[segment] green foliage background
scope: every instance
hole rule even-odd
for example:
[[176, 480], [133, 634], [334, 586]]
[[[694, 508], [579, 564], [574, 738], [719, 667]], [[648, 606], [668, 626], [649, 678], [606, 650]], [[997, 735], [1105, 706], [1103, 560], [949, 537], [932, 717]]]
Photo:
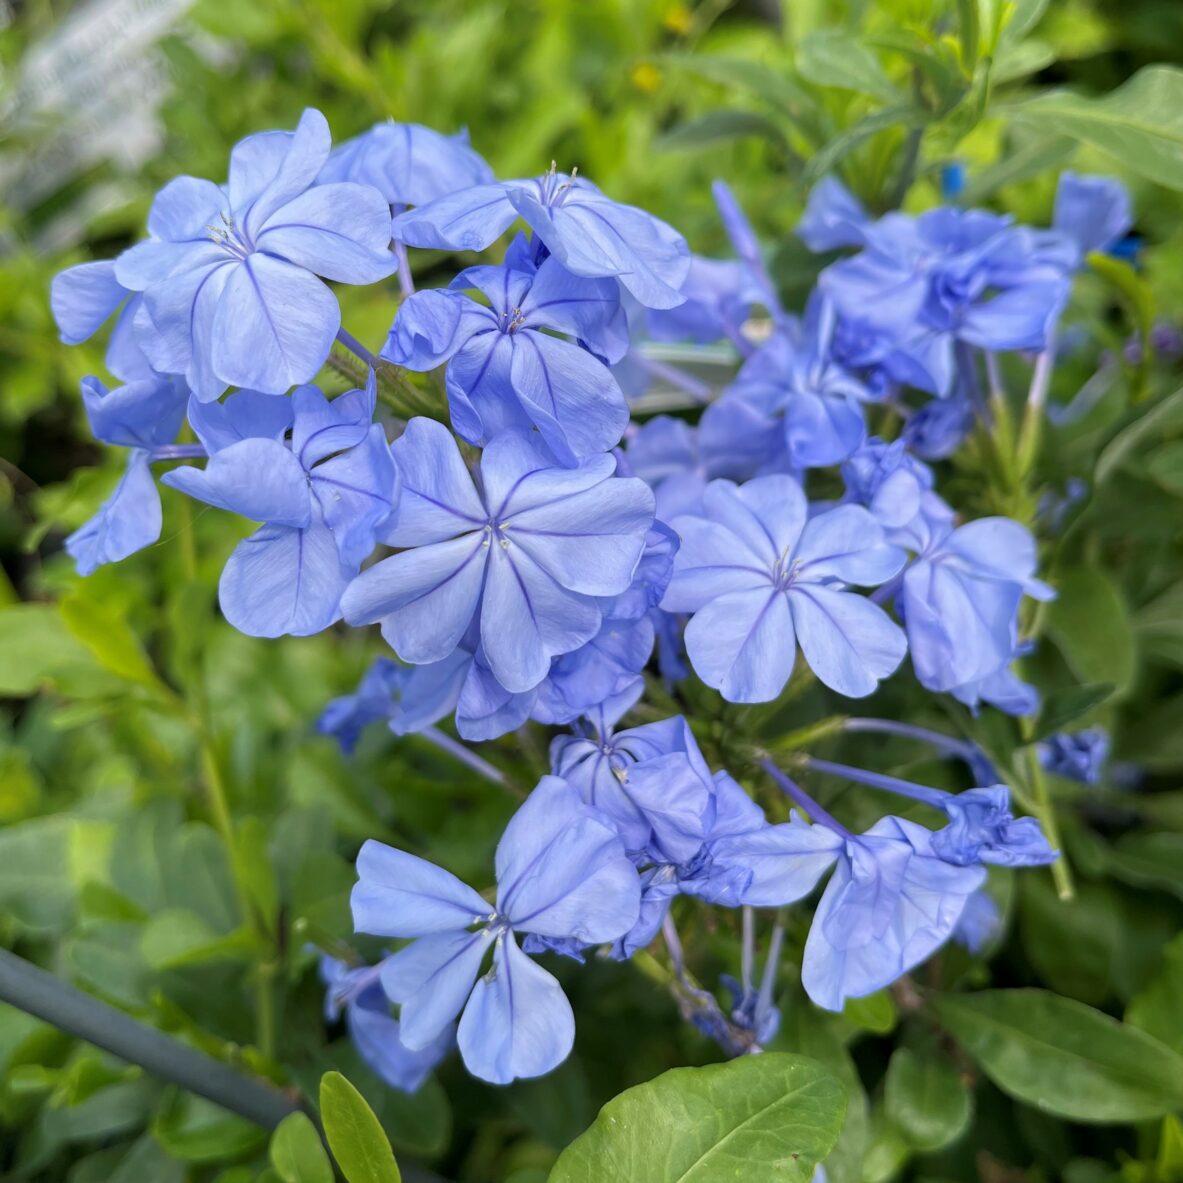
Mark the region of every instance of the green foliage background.
[[[1071, 397], [1109, 349], [1115, 381], [1094, 412], [1072, 428], [1045, 433], [1035, 464], [1018, 441], [1020, 401], [943, 476], [952, 502], [969, 514], [1004, 511], [1031, 521], [1040, 497], [1081, 476], [1092, 490], [1059, 531], [1044, 531], [1044, 565], [1062, 595], [1037, 626], [1045, 639], [1028, 672], [1048, 695], [1039, 729], [1101, 721], [1115, 734], [1115, 767], [1138, 766], [1134, 788], [1113, 776], [1097, 790], [1041, 781], [1029, 758], [1031, 739], [988, 711], [977, 722], [892, 686], [880, 713], [970, 733], [1015, 774], [1016, 790], [1057, 818], [1071, 883], [1037, 872], [992, 881], [1009, 918], [1005, 940], [980, 960], [950, 948], [903, 987], [827, 1016], [807, 1004], [789, 969], [778, 1049], [821, 1060], [847, 1096], [845, 1124], [827, 1163], [832, 1183], [913, 1179], [1183, 1180], [1183, 791], [1183, 552], [1183, 396], [1176, 357], [1149, 349], [1151, 325], [1183, 322], [1183, 75], [1150, 68], [1183, 56], [1183, 8], [1170, 0], [990, 2], [793, 0], [782, 5], [658, 0], [199, 0], [160, 46], [171, 79], [159, 152], [134, 172], [103, 163], [30, 207], [0, 207], [0, 944], [193, 1045], [314, 1097], [323, 1071], [340, 1069], [372, 1103], [398, 1154], [464, 1183], [606, 1179], [602, 1122], [562, 1154], [609, 1099], [674, 1067], [714, 1062], [716, 1049], [678, 1017], [660, 960], [559, 970], [580, 1019], [575, 1056], [550, 1078], [497, 1091], [448, 1066], [413, 1099], [384, 1090], [322, 1019], [312, 951], [347, 938], [351, 856], [366, 836], [426, 853], [477, 885], [487, 882], [493, 845], [516, 800], [472, 778], [421, 741], [371, 734], [350, 762], [310, 729], [326, 699], [353, 688], [377, 642], [349, 629], [271, 643], [239, 636], [216, 616], [215, 585], [236, 528], [167, 491], [161, 544], [82, 582], [59, 548], [113, 485], [118, 462], [87, 439], [77, 380], [101, 369], [102, 344], [60, 347], [47, 307], [49, 277], [66, 264], [113, 254], [138, 234], [153, 192], [177, 172], [220, 178], [230, 143], [257, 129], [292, 126], [305, 105], [321, 107], [340, 140], [387, 116], [469, 133], [500, 176], [575, 165], [613, 196], [644, 206], [679, 227], [702, 254], [726, 252], [708, 186], [725, 176], [771, 248], [777, 282], [799, 302], [819, 267], [790, 236], [810, 182], [832, 167], [873, 207], [935, 205], [941, 164], [959, 158], [969, 168], [968, 198], [1046, 225], [1059, 168], [1118, 173], [1131, 186], [1144, 246], [1139, 271], [1103, 260], [1079, 281], [1071, 316], [1090, 341], [1057, 371], [1052, 397]], [[264, 1132], [0, 1005], [0, 1175], [33, 1183], [244, 1182], [270, 1176]], [[709, 757], [761, 788], [736, 761], [739, 738], [756, 738], [790, 758], [800, 734], [835, 706], [813, 689], [764, 711], [727, 708], [705, 693], [695, 705]], [[64, 5], [27, 3], [0, 36], [5, 153], [31, 163], [54, 128], [13, 105], [33, 47], [67, 16]], [[612, 1104], [656, 1124], [700, 1092], [727, 1122], [727, 1098], [755, 1096], [801, 1066], [769, 1056], [763, 1080], [676, 1076]], [[738, 961], [732, 917], [701, 914], [686, 900], [687, 953], [706, 984]], [[938, 784], [951, 773], [908, 748], [843, 742], [841, 756]], [[362, 339], [380, 340], [395, 311], [389, 292], [344, 290], [344, 322]], [[525, 786], [544, 769], [546, 734], [539, 728], [491, 756]], [[831, 786], [824, 803], [865, 819], [874, 803]], [[1056, 87], [1100, 97], [1139, 75], [1128, 101], [1051, 96]], [[442, 281], [448, 261], [413, 259], [424, 282]], [[787, 962], [798, 965], [804, 928], [794, 927]], [[747, 1179], [771, 1178], [753, 1148]]]

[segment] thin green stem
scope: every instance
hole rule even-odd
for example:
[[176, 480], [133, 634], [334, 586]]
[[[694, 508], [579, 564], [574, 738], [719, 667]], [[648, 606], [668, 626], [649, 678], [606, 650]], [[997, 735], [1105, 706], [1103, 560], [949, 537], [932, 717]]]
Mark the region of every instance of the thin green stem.
[[1063, 850], [1054, 804], [1051, 799], [1046, 778], [1038, 759], [1035, 744], [1030, 744], [1026, 750], [1028, 772], [1031, 783], [1035, 816], [1039, 819], [1049, 844], [1060, 852], [1060, 856], [1051, 866], [1051, 871], [1058, 896], [1064, 902], [1070, 901], [1074, 896], [1074, 886], [1072, 872]]

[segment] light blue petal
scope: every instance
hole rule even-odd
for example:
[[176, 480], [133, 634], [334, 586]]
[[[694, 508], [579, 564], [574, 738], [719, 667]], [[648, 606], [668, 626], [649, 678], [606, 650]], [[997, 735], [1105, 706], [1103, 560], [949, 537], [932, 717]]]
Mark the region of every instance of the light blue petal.
[[396, 216], [392, 224], [392, 238], [409, 246], [449, 250], [482, 251], [507, 230], [517, 216], [503, 185], [495, 183], [479, 185], [442, 197]]
[[220, 402], [202, 402], [193, 397], [188, 408], [189, 423], [208, 452], [212, 454], [235, 443], [248, 438], [262, 438], [281, 442], [293, 421], [293, 403], [289, 397], [263, 394], [255, 391], [237, 391]]
[[370, 433], [376, 401], [376, 385], [373, 371], [368, 371], [366, 388], [347, 391], [329, 401], [315, 386], [301, 386], [290, 395], [293, 414], [292, 433], [292, 450], [303, 468], [308, 471], [321, 460], [361, 444]]
[[567, 590], [536, 562], [524, 545], [501, 539], [487, 548], [488, 569], [481, 611], [481, 635], [485, 656], [497, 680], [507, 689], [518, 693], [533, 689], [547, 675], [552, 658], [571, 651], [593, 639], [603, 619], [594, 598]]
[[760, 589], [729, 593], [709, 602], [692, 617], [685, 631], [686, 649], [696, 673], [706, 684], [715, 688], [730, 702], [763, 702], [775, 699], [787, 683], [795, 661], [794, 620], [785, 595], [770, 586]]
[[425, 860], [373, 840], [363, 843], [357, 859], [358, 882], [352, 890], [351, 902], [355, 931], [377, 936], [410, 938], [464, 930], [490, 915], [492, 907], [473, 890], [449, 872]]
[[424, 1048], [413, 1051], [403, 1043], [400, 1022], [390, 1016], [388, 1003], [380, 990], [371, 990], [364, 993], [347, 1011], [346, 1018], [349, 1035], [363, 1060], [372, 1071], [389, 1086], [406, 1093], [415, 1093], [451, 1048], [455, 1033], [447, 1029]]
[[258, 236], [273, 214], [289, 203], [313, 184], [328, 158], [331, 147], [331, 134], [324, 114], [313, 108], [306, 108], [295, 130], [285, 144], [285, 150], [274, 173], [245, 209], [236, 194], [235, 157], [232, 152], [229, 185], [235, 214], [241, 218], [244, 231], [250, 239]]
[[794, 556], [801, 564], [797, 576], [800, 581], [827, 583], [835, 581], [863, 586], [874, 586], [885, 582], [898, 574], [908, 560], [906, 552], [885, 542], [882, 528], [873, 515], [861, 506], [846, 505], [818, 514], [807, 523]]
[[790, 589], [789, 600], [798, 641], [805, 659], [820, 681], [838, 693], [850, 697], [863, 697], [875, 691], [879, 681], [893, 673], [902, 661], [907, 649], [906, 635], [880, 607], [865, 597], [815, 584], [803, 584]]
[[461, 930], [424, 936], [384, 961], [381, 970], [382, 987], [392, 1000], [401, 1003], [401, 1039], [412, 1050], [428, 1047], [448, 1028], [464, 1006], [490, 942], [487, 930], [471, 933]]
[[183, 383], [171, 377], [155, 376], [108, 390], [99, 379], [92, 376], [83, 379], [81, 386], [82, 399], [92, 433], [101, 441], [119, 446], [145, 448], [172, 443], [177, 437], [188, 400], [188, 393]]
[[50, 290], [50, 304], [63, 344], [74, 345], [89, 339], [112, 315], [130, 293], [115, 278], [115, 265], [112, 260], [80, 264], [66, 269], [54, 275]]
[[257, 521], [300, 528], [309, 526], [312, 514], [309, 488], [303, 469], [287, 447], [271, 439], [245, 439], [214, 453], [203, 470], [186, 465], [164, 474], [162, 482], [196, 499]]
[[380, 529], [389, 519], [396, 506], [398, 494], [397, 476], [382, 426], [374, 423], [363, 443], [316, 466], [310, 475], [311, 488], [320, 504], [325, 522], [332, 531], [343, 561], [348, 565], [357, 566], [373, 552]]
[[745, 906], [778, 907], [796, 902], [810, 893], [835, 861], [843, 845], [841, 837], [823, 826], [806, 824], [795, 812], [788, 822], [717, 839], [711, 844], [716, 859], [745, 866], [752, 872], [751, 882], [740, 898]]
[[228, 198], [219, 186], [210, 181], [188, 176], [178, 176], [164, 186], [155, 196], [147, 220], [147, 228], [153, 238], [175, 243], [209, 241], [214, 228], [223, 228], [222, 214], [228, 211]]
[[558, 777], [545, 776], [509, 822], [497, 847], [498, 909], [516, 930], [557, 938], [573, 938], [585, 944], [609, 942], [628, 930], [637, 918], [641, 883], [618, 835], [605, 815], [584, 804], [576, 790]]
[[417, 664], [443, 660], [451, 655], [466, 632], [480, 601], [488, 553], [479, 534], [399, 552], [367, 569], [350, 583], [342, 598], [342, 609], [349, 623], [359, 625], [381, 622], [384, 636], [403, 660]]
[[397, 268], [397, 259], [388, 249], [390, 241], [389, 207], [378, 191], [366, 185], [344, 182], [318, 185], [304, 192], [275, 211], [263, 225], [256, 239], [256, 249], [276, 255], [327, 279], [352, 284], [369, 284], [381, 281]]
[[153, 543], [159, 538], [162, 526], [162, 515], [160, 498], [154, 482], [146, 452], [135, 450], [129, 454], [127, 469], [96, 515], [66, 539], [65, 548], [75, 561], [79, 574], [87, 576], [103, 564], [119, 561]]
[[438, 289], [416, 291], [400, 305], [381, 355], [384, 359], [414, 371], [425, 371], [433, 369], [447, 361], [467, 341], [467, 336], [459, 333], [462, 312], [471, 301], [461, 293]]
[[402, 481], [403, 490], [397, 526], [385, 538], [392, 546], [409, 547], [443, 541], [484, 526], [488, 516], [452, 435], [443, 424], [424, 418], [412, 418], [403, 433], [390, 448]]
[[574, 1015], [558, 982], [521, 952], [511, 935], [497, 942], [492, 971], [477, 982], [458, 1027], [458, 1044], [466, 1067], [476, 1077], [497, 1084], [509, 1084], [513, 1079], [541, 1076], [558, 1066], [568, 1056], [574, 1041]]
[[514, 392], [549, 447], [562, 463], [571, 463], [609, 450], [619, 442], [630, 417], [624, 395], [608, 368], [587, 351], [571, 343], [537, 331], [525, 330], [513, 335], [511, 380]]
[[231, 270], [217, 305], [212, 326], [212, 368], [224, 383], [277, 394], [314, 377], [328, 355], [340, 324], [340, 310], [334, 294], [309, 271], [257, 251]]
[[219, 582], [219, 603], [229, 624], [251, 636], [311, 635], [324, 630], [340, 618], [340, 599], [352, 573], [342, 565], [332, 533], [314, 512], [312, 524], [305, 529], [267, 524], [237, 545], [226, 564]]

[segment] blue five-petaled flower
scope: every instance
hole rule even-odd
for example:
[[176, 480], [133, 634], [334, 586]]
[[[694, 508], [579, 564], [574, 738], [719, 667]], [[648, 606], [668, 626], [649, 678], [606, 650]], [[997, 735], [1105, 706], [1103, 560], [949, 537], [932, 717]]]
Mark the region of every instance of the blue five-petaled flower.
[[668, 611], [692, 613], [685, 635], [687, 652], [698, 675], [731, 702], [757, 702], [775, 699], [788, 681], [799, 645], [810, 668], [825, 685], [849, 697], [864, 697], [897, 668], [905, 653], [905, 635], [878, 605], [847, 589], [851, 586], [875, 586], [892, 578], [904, 566], [905, 552], [885, 542], [882, 527], [865, 508], [848, 504], [808, 519], [807, 501], [799, 483], [788, 476], [770, 474], [738, 487], [728, 481], [715, 481], [704, 491], [702, 516], [681, 516], [672, 523], [681, 540], [673, 578], [661, 605]]
[[[448, 872], [417, 857], [373, 841], [366, 842], [358, 858], [359, 881], [351, 894], [355, 929], [375, 935], [414, 940], [381, 964], [381, 982], [388, 996], [400, 1005], [401, 1041], [412, 1050], [429, 1047], [460, 1014], [457, 1040], [465, 1064], [474, 1075], [494, 1083], [541, 1075], [556, 1067], [569, 1053], [574, 1037], [574, 1014], [558, 982], [519, 948], [516, 932], [548, 939], [598, 945], [614, 940], [630, 928], [639, 914], [640, 880], [617, 833], [603, 814], [582, 802], [574, 789], [559, 778], [545, 776], [507, 825], [496, 852], [497, 894], [492, 904]], [[493, 968], [478, 980], [477, 973], [491, 948]]]

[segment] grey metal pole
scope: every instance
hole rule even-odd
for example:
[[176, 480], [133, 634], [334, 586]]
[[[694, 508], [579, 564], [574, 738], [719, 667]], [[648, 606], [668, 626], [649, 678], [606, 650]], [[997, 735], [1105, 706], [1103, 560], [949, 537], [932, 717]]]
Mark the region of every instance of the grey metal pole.
[[296, 1098], [257, 1078], [247, 1075], [192, 1048], [64, 982], [39, 967], [6, 950], [0, 949], [0, 998], [66, 1032], [143, 1067], [148, 1072], [206, 1098], [269, 1130], [300, 1106]]
[[[285, 1093], [269, 1083], [239, 1071], [196, 1050], [68, 984], [8, 950], [0, 949], [0, 999], [72, 1035], [142, 1067], [153, 1075], [202, 1096], [269, 1130], [300, 1107], [298, 1095]], [[415, 1164], [400, 1164], [405, 1183], [447, 1183], [440, 1177]]]

